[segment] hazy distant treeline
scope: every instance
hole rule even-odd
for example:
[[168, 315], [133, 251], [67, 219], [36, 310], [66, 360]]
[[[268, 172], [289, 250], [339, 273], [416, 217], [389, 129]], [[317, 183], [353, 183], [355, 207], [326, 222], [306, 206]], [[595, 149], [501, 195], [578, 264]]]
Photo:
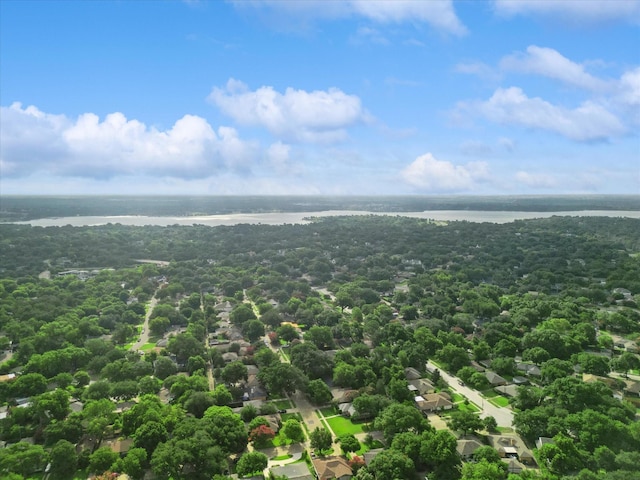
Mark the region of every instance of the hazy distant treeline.
[[389, 196], [383, 197], [343, 196], [339, 197], [315, 196], [114, 196], [0, 196], [0, 221], [22, 221], [40, 218], [75, 216], [134, 215], [153, 216], [178, 216], [276, 212], [307, 212], [333, 210], [359, 210], [375, 212], [402, 212], [434, 210], [538, 211], [615, 210], [640, 210], [640, 195], [573, 195], [569, 196]]

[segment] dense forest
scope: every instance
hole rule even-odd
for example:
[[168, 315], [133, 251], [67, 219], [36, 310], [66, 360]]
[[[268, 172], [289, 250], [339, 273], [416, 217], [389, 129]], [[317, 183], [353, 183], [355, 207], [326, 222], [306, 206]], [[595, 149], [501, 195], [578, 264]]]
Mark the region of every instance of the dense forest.
[[[4, 478], [108, 478], [109, 472], [124, 473], [131, 478], [220, 479], [267, 474], [278, 480], [289, 477], [276, 469], [305, 464], [313, 475], [329, 465], [347, 469], [340, 478], [371, 479], [489, 480], [542, 479], [618, 480], [640, 478], [640, 234], [640, 220], [608, 217], [557, 217], [500, 224], [431, 221], [392, 216], [349, 216], [318, 219], [307, 225], [129, 227], [116, 224], [92, 227], [40, 227], [0, 224], [0, 395], [0, 475]], [[14, 218], [33, 217], [27, 204]], [[426, 405], [435, 398], [441, 406]]]

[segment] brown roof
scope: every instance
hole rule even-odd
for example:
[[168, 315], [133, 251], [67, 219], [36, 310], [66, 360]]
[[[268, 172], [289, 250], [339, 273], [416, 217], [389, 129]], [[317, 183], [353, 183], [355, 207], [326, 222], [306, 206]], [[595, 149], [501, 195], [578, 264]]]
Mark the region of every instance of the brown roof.
[[344, 476], [352, 477], [352, 471], [346, 460], [342, 457], [330, 456], [332, 457], [320, 458], [316, 458], [312, 459], [312, 462], [316, 471], [319, 480], [333, 480], [335, 477], [339, 479]]

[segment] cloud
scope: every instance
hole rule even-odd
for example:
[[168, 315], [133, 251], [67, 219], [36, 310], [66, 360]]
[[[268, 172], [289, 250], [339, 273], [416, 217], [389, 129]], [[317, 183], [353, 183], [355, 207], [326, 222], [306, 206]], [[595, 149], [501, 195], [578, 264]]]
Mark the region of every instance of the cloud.
[[250, 8], [275, 11], [280, 15], [284, 14], [296, 17], [306, 23], [315, 20], [328, 20], [355, 17], [363, 18], [379, 24], [425, 23], [439, 30], [456, 35], [463, 35], [467, 33], [467, 29], [457, 17], [451, 0], [433, 0], [427, 1], [405, 0], [346, 0], [329, 2], [325, 0], [307, 0], [300, 2], [276, 0], [256, 0], [251, 2], [243, 1], [232, 1], [237, 8]]
[[455, 14], [452, 2], [448, 0], [433, 0], [426, 2], [411, 0], [380, 0], [376, 1], [364, 0], [351, 0], [350, 3], [354, 12], [374, 21], [382, 23], [396, 23], [421, 21], [441, 30], [458, 35], [464, 35], [467, 31]]
[[301, 173], [301, 169], [300, 165], [296, 164], [291, 161], [291, 146], [278, 141], [278, 142], [271, 144], [266, 151], [267, 162], [270, 167], [274, 169], [277, 174], [298, 175]]
[[626, 0], [622, 1], [606, 0], [591, 0], [587, 1], [567, 0], [495, 0], [494, 5], [497, 14], [507, 16], [528, 15], [548, 17], [555, 17], [573, 22], [579, 22], [591, 24], [614, 21], [619, 21], [636, 23], [640, 22], [640, 0]]
[[242, 125], [257, 125], [265, 128], [276, 137], [293, 142], [324, 143], [333, 143], [347, 139], [347, 128], [356, 124], [370, 121], [371, 117], [362, 107], [360, 99], [354, 95], [349, 95], [336, 88], [332, 88], [326, 91], [314, 91], [310, 92], [289, 88], [283, 93], [279, 93], [269, 86], [264, 86], [250, 92], [245, 84], [231, 78], [224, 89], [215, 87], [207, 99], [226, 114]]
[[552, 175], [548, 174], [531, 173], [523, 171], [518, 171], [515, 176], [516, 181], [529, 187], [534, 188], [543, 188], [545, 189], [558, 187], [559, 183], [556, 177]]
[[463, 154], [473, 156], [487, 156], [493, 154], [493, 148], [489, 145], [483, 142], [471, 140], [461, 143], [460, 150]]
[[589, 90], [602, 90], [607, 86], [607, 82], [593, 76], [586, 72], [583, 66], [572, 61], [565, 57], [555, 50], [550, 48], [545, 48], [532, 45], [527, 48], [526, 54], [522, 53], [518, 53], [504, 57], [500, 63], [500, 69], [540, 75], [550, 78], [561, 81], [570, 85]]
[[430, 152], [418, 157], [410, 164], [400, 172], [401, 178], [408, 184], [422, 191], [437, 192], [466, 191], [472, 189], [476, 183], [486, 180], [488, 176], [488, 166], [486, 162], [471, 162], [464, 165], [456, 165], [450, 162], [436, 159]]
[[623, 74], [620, 80], [618, 90], [618, 99], [627, 106], [636, 107], [640, 106], [640, 67], [636, 67], [636, 68]]
[[460, 116], [468, 114], [481, 116], [493, 122], [508, 125], [518, 125], [534, 129], [553, 132], [573, 140], [582, 142], [595, 141], [602, 141], [625, 133], [626, 129], [617, 117], [601, 106], [591, 101], [585, 101], [578, 108], [570, 109], [554, 105], [538, 97], [532, 98], [527, 97], [521, 89], [516, 87], [504, 88], [497, 89], [489, 100], [469, 103], [463, 102], [459, 103], [455, 115]]
[[454, 67], [454, 71], [458, 73], [466, 74], [475, 75], [486, 80], [492, 81], [496, 81], [500, 79], [500, 74], [498, 73], [492, 68], [484, 63], [480, 62], [463, 62], [458, 64]]
[[232, 170], [237, 171], [247, 168], [255, 156], [256, 145], [241, 139], [233, 128], [221, 127], [216, 131], [201, 117], [190, 115], [182, 116], [170, 129], [161, 131], [136, 120], [129, 120], [120, 112], [108, 114], [103, 120], [93, 113], [86, 113], [73, 120], [63, 115], [54, 115], [43, 112], [33, 106], [22, 108], [21, 104], [15, 103], [8, 107], [1, 107], [0, 127], [0, 163], [3, 175], [22, 176], [41, 170], [57, 176], [71, 175], [90, 178], [107, 178], [119, 175], [146, 175], [155, 176], [170, 175], [183, 178], [212, 175], [221, 171]]
[[388, 39], [378, 30], [373, 28], [367, 27], [359, 27], [357, 30], [355, 35], [350, 38], [350, 42], [354, 45], [358, 45], [366, 43], [381, 45], [389, 45], [390, 43]]

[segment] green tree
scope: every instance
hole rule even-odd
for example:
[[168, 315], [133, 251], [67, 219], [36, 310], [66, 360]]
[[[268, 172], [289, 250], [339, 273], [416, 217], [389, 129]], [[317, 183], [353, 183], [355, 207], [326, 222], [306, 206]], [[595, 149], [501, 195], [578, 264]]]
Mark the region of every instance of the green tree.
[[66, 440], [60, 440], [51, 448], [50, 459], [51, 464], [50, 471], [50, 475], [55, 479], [62, 479], [71, 478], [74, 474], [77, 468], [78, 458], [74, 444]]
[[255, 342], [264, 335], [265, 331], [264, 324], [260, 321], [256, 319], [246, 321], [242, 325], [242, 333], [251, 343]]
[[450, 428], [455, 431], [460, 431], [464, 436], [470, 433], [474, 433], [483, 428], [483, 423], [479, 416], [474, 413], [467, 411], [457, 411], [452, 413], [449, 424]]
[[135, 480], [143, 479], [145, 472], [145, 467], [147, 459], [147, 452], [142, 448], [132, 448], [127, 453], [125, 457], [122, 461], [122, 471]]
[[394, 403], [384, 409], [375, 420], [375, 428], [382, 431], [387, 442], [390, 443], [395, 435], [399, 433], [411, 431], [417, 433], [422, 432], [431, 428], [428, 423], [419, 410], [412, 406], [402, 404]]
[[172, 375], [177, 374], [177, 365], [168, 357], [163, 356], [159, 356], [154, 363], [154, 375], [161, 380], [163, 380]]
[[387, 449], [376, 455], [368, 466], [368, 470], [373, 473], [375, 480], [398, 479], [410, 479], [414, 477], [415, 471], [415, 467], [413, 462], [409, 457], [402, 453], [391, 449]]
[[89, 471], [100, 474], [110, 469], [114, 463], [118, 460], [118, 454], [112, 450], [108, 447], [100, 447], [91, 454], [89, 458]]
[[142, 448], [147, 452], [148, 456], [151, 456], [158, 444], [167, 440], [168, 433], [165, 427], [162, 423], [155, 421], [150, 421], [141, 425], [135, 432], [133, 436], [135, 447]]
[[306, 379], [300, 370], [289, 364], [281, 363], [277, 363], [261, 369], [257, 376], [260, 381], [272, 395], [283, 394], [292, 394], [298, 389], [303, 388], [306, 382]]
[[304, 335], [304, 339], [316, 345], [320, 350], [327, 350], [335, 347], [334, 339], [330, 327], [324, 326], [319, 326], [315, 325], [310, 328]]
[[317, 379], [308, 382], [306, 388], [307, 395], [310, 401], [315, 405], [325, 405], [329, 403], [332, 399], [332, 395], [331, 391], [324, 381]]
[[291, 418], [284, 422], [281, 431], [285, 436], [294, 442], [303, 442], [305, 438], [304, 431], [299, 421], [295, 419]]
[[465, 463], [462, 469], [462, 480], [504, 480], [507, 476], [507, 465], [500, 461], [496, 463], [490, 462], [485, 459], [483, 459], [476, 463]]
[[211, 395], [215, 404], [221, 406], [225, 405], [229, 405], [233, 400], [232, 395], [225, 385], [217, 385]]
[[328, 451], [331, 447], [333, 439], [330, 432], [324, 428], [316, 427], [314, 431], [311, 432], [310, 437], [310, 443], [312, 448], [317, 451], [318, 455], [323, 455], [324, 452]]
[[249, 452], [242, 455], [239, 460], [236, 469], [237, 473], [242, 477], [260, 473], [268, 466], [268, 457], [264, 454], [260, 452]]
[[233, 309], [230, 313], [229, 317], [232, 323], [239, 326], [250, 320], [258, 319], [257, 318], [250, 305], [243, 303], [241, 303]]
[[0, 472], [10, 473], [19, 475], [23, 478], [28, 478], [32, 473], [45, 467], [48, 456], [41, 445], [32, 445], [26, 442], [17, 442], [0, 450]]
[[220, 374], [221, 379], [225, 382], [229, 384], [235, 384], [243, 380], [247, 381], [248, 375], [248, 371], [246, 366], [243, 362], [239, 361], [233, 361], [226, 365], [222, 370]]
[[353, 434], [345, 434], [337, 437], [337, 443], [339, 443], [342, 451], [345, 456], [350, 452], [357, 452], [360, 448], [360, 443]]

